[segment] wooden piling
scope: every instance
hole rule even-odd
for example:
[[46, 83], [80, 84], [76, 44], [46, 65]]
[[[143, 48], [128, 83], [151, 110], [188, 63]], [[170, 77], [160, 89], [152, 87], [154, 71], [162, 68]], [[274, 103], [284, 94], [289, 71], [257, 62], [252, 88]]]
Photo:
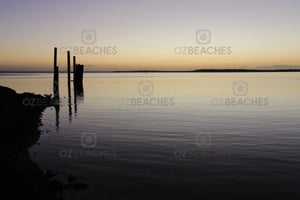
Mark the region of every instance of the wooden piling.
[[55, 47], [54, 50], [54, 70], [57, 65], [57, 47]]
[[59, 96], [59, 70], [57, 64], [57, 47], [55, 47], [54, 50], [54, 71], [53, 86], [53, 93], [55, 98], [58, 98]]
[[67, 64], [68, 78], [68, 87], [70, 87], [70, 51], [67, 51]]
[[77, 64], [76, 67], [75, 72], [74, 83], [74, 87], [78, 95], [82, 95], [83, 91], [83, 77], [84, 65]]
[[76, 58], [77, 57], [73, 56], [73, 82], [75, 80], [75, 76], [76, 66]]
[[83, 77], [84, 65], [77, 64], [76, 67], [75, 74], [75, 78], [74, 82], [75, 80], [75, 85], [82, 85], [83, 81]]
[[76, 68], [76, 58], [77, 57], [73, 56], [73, 82], [74, 98], [74, 108], [75, 118], [77, 114], [77, 94], [75, 84]]

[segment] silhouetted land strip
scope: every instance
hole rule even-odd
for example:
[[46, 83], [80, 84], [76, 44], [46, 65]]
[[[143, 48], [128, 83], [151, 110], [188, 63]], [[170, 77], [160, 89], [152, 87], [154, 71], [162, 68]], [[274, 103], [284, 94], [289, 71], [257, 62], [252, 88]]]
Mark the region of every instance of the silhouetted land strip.
[[61, 199], [61, 194], [62, 190], [67, 188], [80, 189], [84, 189], [88, 187], [85, 183], [73, 183], [65, 184], [53, 178], [56, 174], [50, 170], [43, 172], [36, 163], [32, 161], [29, 155], [28, 149], [38, 142], [41, 133], [38, 128], [41, 124], [41, 118], [43, 110], [50, 106], [57, 106], [57, 99], [47, 95], [45, 96], [38, 95], [31, 93], [25, 93], [19, 94], [7, 87], [0, 86], [0, 91], [1, 95], [0, 104], [1, 113], [0, 116], [2, 135], [0, 147], [2, 162], [1, 179], [3, 184], [2, 188], [4, 193], [8, 194], [9, 199], [29, 199], [33, 200], [38, 199]]
[[[195, 73], [193, 72], [199, 73], [204, 72], [202, 73], [209, 72], [234, 72], [300, 72], [300, 69], [277, 69], [271, 70], [253, 69], [199, 69], [195, 70], [178, 71], [156, 70], [141, 70], [121, 71], [85, 71], [85, 73], [183, 73], [181, 72], [188, 73]], [[51, 71], [0, 71], [0, 73], [54, 73]], [[67, 71], [63, 71], [59, 73], [67, 73]]]
[[173, 73], [192, 72], [190, 73], [197, 72], [226, 72], [224, 73], [229, 72], [300, 72], [300, 69], [285, 69], [269, 70], [251, 69], [196, 69], [198, 70], [186, 71], [168, 71], [150, 70], [142, 70], [124, 71], [112, 71], [115, 73]]

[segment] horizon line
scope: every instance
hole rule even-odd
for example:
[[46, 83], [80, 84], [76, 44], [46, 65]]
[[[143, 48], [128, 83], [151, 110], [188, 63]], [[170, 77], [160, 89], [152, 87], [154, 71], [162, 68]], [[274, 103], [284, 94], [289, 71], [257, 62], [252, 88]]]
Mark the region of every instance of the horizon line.
[[[206, 69], [186, 70], [123, 70], [103, 71], [97, 70], [95, 71], [84, 71], [84, 73], [173, 73], [192, 72], [240, 72], [300, 72], [300, 69], [290, 68], [292, 69]], [[18, 71], [0, 70], [0, 73], [53, 73], [53, 71], [40, 71], [36, 70]], [[67, 73], [67, 71], [60, 71], [60, 73]]]

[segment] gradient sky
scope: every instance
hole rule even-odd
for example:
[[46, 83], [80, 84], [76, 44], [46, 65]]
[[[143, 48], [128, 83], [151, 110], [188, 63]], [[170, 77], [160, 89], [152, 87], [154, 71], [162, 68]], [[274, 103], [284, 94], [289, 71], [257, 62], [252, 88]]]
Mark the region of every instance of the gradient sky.
[[[71, 54], [75, 55], [74, 48], [82, 47], [84, 51], [88, 48], [99, 47], [117, 47], [116, 55], [76, 54], [78, 63], [84, 64], [87, 70], [136, 70], [140, 69], [171, 70], [187, 70], [201, 68], [232, 68], [281, 65], [290, 65], [298, 68], [300, 64], [300, 1], [294, 0], [253, 0], [249, 1], [233, 0], [211, 0], [207, 1], [191, 0], [99, 0], [95, 1], [89, 0], [60, 0], [42, 1], [26, 0], [16, 1], [12, 0], [1, 1], [0, 9], [0, 70], [24, 71], [29, 70], [52, 70], [53, 64], [53, 47], [58, 47], [58, 65], [61, 71], [66, 70], [66, 55], [63, 51], [68, 47], [72, 47]], [[179, 55], [174, 52], [175, 47], [212, 47], [225, 46], [231, 48], [231, 54], [225, 55]], [[199, 45], [196, 41], [196, 31], [200, 29], [208, 29], [211, 33], [211, 42], [206, 45]], [[96, 31], [96, 42], [92, 44], [83, 44], [81, 38], [82, 30], [91, 29]]]

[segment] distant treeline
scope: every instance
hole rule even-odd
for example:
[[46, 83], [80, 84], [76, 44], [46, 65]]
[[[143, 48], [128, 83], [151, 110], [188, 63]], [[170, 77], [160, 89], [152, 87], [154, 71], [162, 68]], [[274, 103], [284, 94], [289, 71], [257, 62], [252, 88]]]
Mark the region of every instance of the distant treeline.
[[[191, 72], [300, 72], [300, 69], [267, 69], [269, 70], [263, 69], [195, 69], [197, 70], [183, 71], [176, 71], [156, 70], [141, 70], [121, 71], [87, 71], [84, 73], [172, 73]], [[0, 71], [0, 73], [54, 73], [51, 71]], [[63, 71], [62, 71], [61, 73], [68, 73]]]

